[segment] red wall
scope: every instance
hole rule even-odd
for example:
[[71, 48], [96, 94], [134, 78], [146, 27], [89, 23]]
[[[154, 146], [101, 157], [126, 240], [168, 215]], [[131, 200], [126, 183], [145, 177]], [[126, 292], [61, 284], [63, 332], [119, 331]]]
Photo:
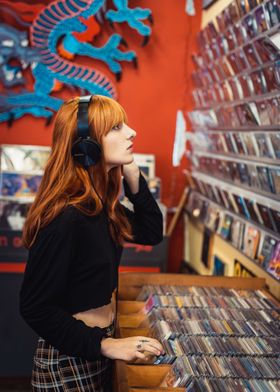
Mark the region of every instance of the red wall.
[[[144, 153], [152, 153], [156, 155], [156, 173], [162, 180], [164, 202], [169, 206], [175, 206], [178, 202], [184, 183], [182, 168], [173, 169], [172, 164], [172, 155], [175, 130], [176, 110], [181, 109], [187, 109], [191, 106], [189, 91], [189, 77], [192, 66], [188, 60], [194, 44], [194, 36], [199, 30], [201, 18], [200, 1], [196, 1], [196, 16], [192, 17], [188, 16], [185, 11], [186, 0], [135, 0], [130, 2], [132, 7], [137, 6], [151, 8], [155, 22], [149, 44], [144, 49], [140, 46], [142, 39], [138, 34], [125, 25], [117, 26], [117, 31], [121, 33], [129, 44], [129, 48], [136, 51], [138, 58], [138, 70], [134, 69], [131, 63], [124, 64], [122, 81], [117, 83], [118, 99], [128, 113], [129, 125], [137, 131], [137, 137], [135, 141], [135, 152]], [[51, 140], [52, 126], [46, 127], [44, 120], [27, 116], [16, 121], [10, 129], [4, 124], [0, 124], [0, 143], [19, 144], [49, 145]], [[176, 229], [174, 238], [175, 244], [171, 242], [172, 249], [170, 270], [176, 271], [182, 255], [182, 239], [181, 230]], [[104, 65], [97, 62], [96, 67], [113, 79], [113, 77]], [[99, 43], [104, 42], [113, 32], [107, 27]], [[65, 98], [71, 97], [71, 93], [64, 89], [59, 95]], [[94, 67], [94, 61], [86, 59], [79, 61]]]

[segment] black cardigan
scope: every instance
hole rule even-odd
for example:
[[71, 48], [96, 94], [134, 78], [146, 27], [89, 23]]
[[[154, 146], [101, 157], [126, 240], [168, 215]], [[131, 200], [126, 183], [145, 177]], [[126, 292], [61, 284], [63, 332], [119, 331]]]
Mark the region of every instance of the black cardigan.
[[[20, 294], [20, 311], [23, 318], [36, 333], [64, 354], [72, 356], [78, 356], [88, 360], [95, 360], [101, 357], [100, 348], [104, 330], [98, 327], [91, 328], [73, 317], [72, 314], [102, 306], [110, 303], [113, 292], [117, 285], [118, 268], [123, 247], [115, 244], [110, 235], [107, 215], [105, 211], [96, 216], [87, 216], [74, 207], [67, 207], [48, 225], [40, 230], [33, 245], [30, 250]], [[135, 243], [154, 245], [162, 241], [162, 215], [158, 206], [150, 192], [144, 178], [140, 174], [139, 185], [139, 192], [134, 195], [130, 192], [128, 185], [124, 180], [125, 193], [134, 206], [134, 213], [124, 207], [127, 216], [131, 224]]]

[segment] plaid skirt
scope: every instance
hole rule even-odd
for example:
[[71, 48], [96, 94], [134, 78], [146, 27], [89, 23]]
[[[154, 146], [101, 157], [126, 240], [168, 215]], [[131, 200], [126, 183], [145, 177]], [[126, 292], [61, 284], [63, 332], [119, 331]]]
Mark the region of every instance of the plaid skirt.
[[[108, 358], [102, 356], [100, 360], [92, 361], [88, 361], [78, 357], [74, 357], [61, 354], [57, 349], [50, 345], [43, 339], [39, 337], [37, 348], [34, 357], [32, 376], [31, 383], [32, 387], [32, 391], [59, 392], [112, 392], [112, 361]], [[113, 334], [113, 325], [109, 327]]]

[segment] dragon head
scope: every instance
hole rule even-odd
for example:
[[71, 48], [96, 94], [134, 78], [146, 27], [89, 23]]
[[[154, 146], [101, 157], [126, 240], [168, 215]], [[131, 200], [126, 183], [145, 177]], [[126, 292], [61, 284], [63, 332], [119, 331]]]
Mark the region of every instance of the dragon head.
[[0, 80], [6, 88], [12, 87], [16, 85], [25, 84], [25, 80], [22, 71], [32, 63], [37, 62], [41, 59], [37, 49], [28, 47], [28, 39], [27, 32], [18, 30], [17, 29], [5, 24], [0, 24]]

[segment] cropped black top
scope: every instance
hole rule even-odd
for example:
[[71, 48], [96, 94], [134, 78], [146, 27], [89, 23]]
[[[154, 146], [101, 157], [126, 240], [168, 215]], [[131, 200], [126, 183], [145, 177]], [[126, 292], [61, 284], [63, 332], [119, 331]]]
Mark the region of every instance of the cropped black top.
[[[118, 267], [122, 252], [122, 247], [114, 242], [110, 234], [107, 215], [105, 210], [96, 216], [88, 216], [70, 205], [49, 224], [40, 230], [30, 250], [20, 294], [20, 311], [23, 318], [36, 333], [64, 354], [72, 356], [79, 356], [87, 360], [95, 360], [100, 358], [101, 340], [105, 334], [104, 330], [98, 327], [91, 328], [80, 320], [75, 319], [72, 315], [76, 313], [109, 304], [113, 293], [117, 285]], [[162, 215], [160, 210], [149, 190], [145, 179], [140, 174], [139, 183], [139, 190], [137, 194], [132, 194], [125, 180], [124, 185], [125, 193], [134, 206], [134, 212], [124, 207], [125, 212], [131, 224], [135, 242], [141, 244], [154, 245], [162, 241]]]

